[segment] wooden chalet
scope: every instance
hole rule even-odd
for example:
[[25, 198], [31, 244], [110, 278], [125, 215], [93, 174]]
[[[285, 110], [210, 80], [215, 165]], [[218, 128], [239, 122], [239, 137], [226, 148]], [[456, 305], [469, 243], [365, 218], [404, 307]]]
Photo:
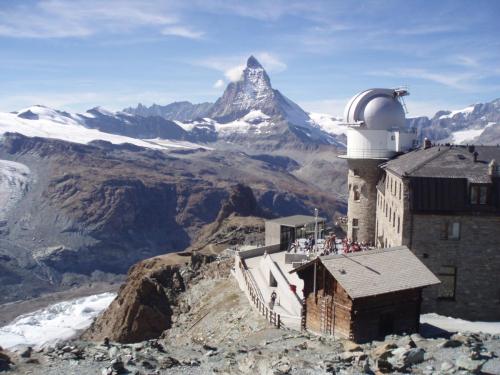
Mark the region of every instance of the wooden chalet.
[[347, 254], [320, 257], [293, 270], [304, 282], [304, 301], [302, 323], [304, 329], [320, 334], [333, 335], [359, 342], [364, 342], [382, 338], [387, 335], [418, 332], [422, 289], [428, 286], [440, 283], [439, 279], [405, 246]]

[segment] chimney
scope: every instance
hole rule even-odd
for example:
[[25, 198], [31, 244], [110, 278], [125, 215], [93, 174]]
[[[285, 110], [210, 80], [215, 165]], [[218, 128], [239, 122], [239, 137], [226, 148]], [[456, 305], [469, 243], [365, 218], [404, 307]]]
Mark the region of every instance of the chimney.
[[431, 146], [431, 142], [428, 138], [424, 138], [423, 147], [424, 150], [430, 148]]
[[500, 173], [500, 170], [498, 164], [497, 164], [495, 159], [492, 159], [488, 165], [488, 175], [491, 177], [499, 177]]
[[478, 160], [478, 153], [476, 150], [473, 154], [474, 162], [475, 164]]

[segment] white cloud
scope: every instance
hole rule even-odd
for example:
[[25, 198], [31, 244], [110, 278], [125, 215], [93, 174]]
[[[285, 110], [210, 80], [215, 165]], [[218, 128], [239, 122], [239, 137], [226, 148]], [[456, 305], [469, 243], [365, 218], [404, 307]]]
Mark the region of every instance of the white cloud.
[[204, 34], [204, 32], [199, 31], [195, 31], [183, 26], [172, 26], [165, 28], [160, 32], [164, 35], [169, 36], [175, 36], [182, 37], [190, 39], [200, 39]]
[[234, 82], [239, 81], [242, 77], [243, 71], [246, 67], [243, 65], [238, 65], [228, 69], [224, 72], [225, 77], [231, 81]]
[[213, 86], [214, 88], [219, 89], [223, 87], [224, 87], [225, 83], [222, 79], [220, 79], [216, 81]]

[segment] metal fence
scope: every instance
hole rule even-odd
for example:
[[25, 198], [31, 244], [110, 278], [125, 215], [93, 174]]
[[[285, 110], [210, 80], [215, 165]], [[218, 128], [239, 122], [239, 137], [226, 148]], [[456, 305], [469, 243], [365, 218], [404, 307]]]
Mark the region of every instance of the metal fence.
[[250, 295], [252, 302], [257, 308], [260, 314], [266, 318], [270, 323], [279, 329], [283, 327], [280, 314], [278, 314], [274, 311], [269, 308], [265, 302], [259, 290], [256, 285], [252, 275], [250, 273], [245, 267], [241, 261], [240, 263], [240, 267], [242, 271], [247, 289]]

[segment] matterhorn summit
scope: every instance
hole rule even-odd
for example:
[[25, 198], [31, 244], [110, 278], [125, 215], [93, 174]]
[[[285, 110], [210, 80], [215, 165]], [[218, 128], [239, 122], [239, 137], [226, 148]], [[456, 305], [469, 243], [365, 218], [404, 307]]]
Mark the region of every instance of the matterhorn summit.
[[278, 117], [295, 125], [305, 125], [309, 119], [308, 115], [296, 104], [287, 98], [277, 90], [273, 89], [271, 83], [270, 79], [264, 68], [254, 56], [250, 56], [239, 80], [229, 84], [221, 98], [219, 98], [210, 111], [209, 117], [216, 119], [221, 122], [229, 122], [242, 117], [252, 111], [258, 110], [268, 116], [274, 117]]

